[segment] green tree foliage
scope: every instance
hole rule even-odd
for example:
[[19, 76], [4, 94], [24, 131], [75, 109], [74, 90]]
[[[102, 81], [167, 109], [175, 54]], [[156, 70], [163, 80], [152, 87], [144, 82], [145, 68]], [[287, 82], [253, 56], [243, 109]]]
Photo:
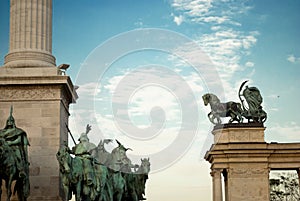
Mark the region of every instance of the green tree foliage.
[[299, 184], [298, 174], [295, 172], [277, 172], [279, 173], [274, 173], [273, 178], [270, 179], [270, 201], [300, 201]]

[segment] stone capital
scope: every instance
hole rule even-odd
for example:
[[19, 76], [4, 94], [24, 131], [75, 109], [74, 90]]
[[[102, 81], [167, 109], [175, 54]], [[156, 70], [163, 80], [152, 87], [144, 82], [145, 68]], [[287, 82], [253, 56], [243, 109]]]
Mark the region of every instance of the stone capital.
[[213, 177], [220, 177], [222, 172], [223, 172], [223, 169], [219, 168], [215, 168], [211, 170], [210, 175]]

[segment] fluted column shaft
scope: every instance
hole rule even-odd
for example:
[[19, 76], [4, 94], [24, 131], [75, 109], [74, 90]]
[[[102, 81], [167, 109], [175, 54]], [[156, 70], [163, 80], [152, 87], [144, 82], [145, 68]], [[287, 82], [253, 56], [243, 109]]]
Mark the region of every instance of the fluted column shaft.
[[10, 0], [10, 35], [9, 52], [5, 59], [5, 66], [12, 67], [32, 67], [55, 66], [55, 59], [52, 55], [52, 0]]
[[211, 173], [212, 178], [213, 182], [212, 181], [213, 185], [213, 201], [221, 201], [223, 200], [222, 193], [222, 181], [221, 174], [222, 170], [220, 169], [213, 169]]
[[298, 178], [298, 182], [299, 190], [300, 192], [300, 168], [298, 169], [297, 170]]

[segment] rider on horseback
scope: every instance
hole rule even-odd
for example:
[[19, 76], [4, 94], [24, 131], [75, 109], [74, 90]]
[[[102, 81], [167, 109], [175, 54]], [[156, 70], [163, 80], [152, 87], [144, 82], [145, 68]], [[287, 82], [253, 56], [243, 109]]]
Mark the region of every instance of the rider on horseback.
[[[30, 192], [29, 173], [28, 151], [27, 148], [30, 145], [25, 131], [21, 129], [16, 127], [15, 121], [13, 115], [12, 117], [13, 107], [11, 107], [10, 112], [10, 114], [7, 120], [6, 125], [4, 129], [0, 130], [0, 138], [4, 140], [12, 151], [12, 153], [16, 159], [15, 161], [19, 179], [22, 180], [22, 185], [18, 188], [23, 188], [21, 189], [22, 195], [20, 196], [28, 197]], [[12, 172], [8, 173], [12, 175]]]
[[79, 139], [80, 143], [76, 145], [72, 148], [72, 152], [81, 159], [83, 163], [84, 179], [87, 185], [91, 185], [96, 183], [95, 180], [92, 164], [92, 161], [93, 159], [90, 153], [91, 150], [97, 147], [96, 146], [96, 145], [92, 143], [89, 142], [89, 139], [87, 135], [91, 129], [91, 125], [87, 125], [85, 133], [82, 133]]
[[17, 168], [19, 171], [19, 175], [20, 177], [24, 177], [28, 176], [28, 168], [29, 164], [28, 159], [28, 155], [27, 146], [30, 146], [27, 136], [26, 132], [21, 129], [16, 127], [15, 121], [13, 115], [12, 117], [12, 112], [13, 108], [11, 106], [10, 115], [7, 120], [6, 125], [4, 129], [0, 130], [0, 138], [3, 138], [12, 149], [14, 152], [17, 159]]

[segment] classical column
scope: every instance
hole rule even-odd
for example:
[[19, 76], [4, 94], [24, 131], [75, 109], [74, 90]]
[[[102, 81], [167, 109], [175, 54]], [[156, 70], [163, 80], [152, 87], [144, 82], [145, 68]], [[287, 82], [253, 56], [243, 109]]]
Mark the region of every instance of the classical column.
[[5, 58], [5, 67], [45, 67], [55, 66], [55, 58], [52, 54], [52, 0], [10, 0], [10, 35], [9, 52]]
[[298, 177], [298, 181], [299, 191], [300, 189], [300, 168], [298, 169], [297, 170]]
[[213, 201], [220, 201], [224, 200], [222, 198], [222, 181], [221, 177], [222, 169], [213, 169], [211, 172], [211, 174], [213, 182]]
[[225, 197], [225, 201], [228, 201], [229, 200], [228, 191], [228, 169], [224, 169], [223, 171], [224, 183]]

